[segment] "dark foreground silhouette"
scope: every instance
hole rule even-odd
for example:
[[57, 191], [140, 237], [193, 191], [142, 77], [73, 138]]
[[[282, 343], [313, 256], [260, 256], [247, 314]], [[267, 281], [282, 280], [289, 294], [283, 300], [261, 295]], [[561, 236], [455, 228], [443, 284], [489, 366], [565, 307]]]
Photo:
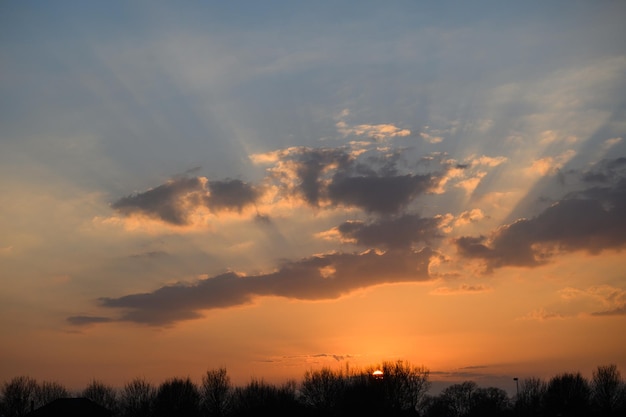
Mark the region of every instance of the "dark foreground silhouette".
[[7, 417], [91, 416], [98, 417], [192, 417], [210, 416], [231, 417], [259, 415], [280, 416], [414, 416], [430, 417], [553, 416], [596, 416], [601, 417], [626, 416], [626, 385], [616, 365], [599, 366], [594, 372], [591, 380], [587, 380], [579, 373], [561, 373], [547, 381], [537, 378], [529, 378], [519, 381], [518, 393], [511, 399], [503, 389], [492, 387], [479, 387], [475, 382], [467, 381], [449, 386], [438, 395], [429, 395], [429, 372], [427, 368], [414, 366], [405, 361], [388, 362], [361, 370], [338, 371], [327, 368], [307, 371], [301, 382], [292, 381], [278, 386], [254, 379], [244, 386], [233, 386], [225, 368], [209, 370], [203, 375], [201, 384], [197, 385], [188, 378], [171, 378], [156, 386], [142, 379], [131, 380], [119, 391], [95, 379], [80, 393], [71, 394], [59, 383], [47, 381], [39, 383], [33, 378], [19, 376], [1, 384], [0, 415]]

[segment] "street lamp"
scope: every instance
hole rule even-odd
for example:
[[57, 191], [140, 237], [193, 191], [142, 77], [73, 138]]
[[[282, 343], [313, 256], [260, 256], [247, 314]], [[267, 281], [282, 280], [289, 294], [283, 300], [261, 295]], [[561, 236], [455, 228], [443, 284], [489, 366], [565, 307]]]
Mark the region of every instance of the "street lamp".
[[519, 386], [518, 377], [514, 377], [513, 379], [516, 383], [516, 394], [518, 398], [519, 395]]

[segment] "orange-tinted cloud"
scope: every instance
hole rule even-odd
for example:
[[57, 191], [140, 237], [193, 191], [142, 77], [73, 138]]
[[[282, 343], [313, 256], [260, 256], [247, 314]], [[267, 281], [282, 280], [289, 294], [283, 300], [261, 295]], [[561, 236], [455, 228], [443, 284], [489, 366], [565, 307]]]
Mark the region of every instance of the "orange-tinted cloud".
[[533, 267], [546, 263], [557, 253], [561, 251], [569, 252], [579, 250], [586, 250], [591, 253], [597, 253], [606, 249], [617, 249], [626, 246], [626, 158], [620, 158], [616, 160], [605, 161], [594, 170], [586, 172], [581, 178], [587, 183], [595, 181], [598, 185], [568, 195], [533, 218], [520, 220], [501, 227], [490, 235], [477, 237], [467, 236], [457, 238], [455, 242], [460, 254], [465, 257], [484, 259], [489, 270], [507, 265]]
[[112, 208], [124, 215], [141, 214], [158, 219], [170, 224], [182, 226], [188, 224], [190, 215], [199, 208], [207, 208], [213, 211], [228, 210], [241, 210], [246, 206], [254, 204], [261, 194], [260, 190], [251, 184], [238, 180], [209, 181], [201, 177], [180, 177], [171, 180], [159, 186], [146, 191], [121, 198], [112, 204]]
[[[388, 283], [425, 281], [430, 279], [428, 269], [431, 257], [436, 254], [426, 247], [420, 251], [389, 251], [382, 253], [371, 250], [361, 253], [334, 253], [314, 256], [285, 264], [275, 271], [270, 273], [246, 276], [231, 272], [200, 280], [191, 284], [179, 284], [161, 287], [153, 292], [127, 295], [119, 298], [102, 298], [99, 302], [104, 307], [124, 310], [119, 320], [154, 325], [163, 325], [201, 317], [202, 310], [230, 307], [250, 303], [255, 297], [276, 296], [302, 300], [317, 300], [334, 299], [358, 289]], [[80, 325], [112, 321], [106, 317], [74, 316], [67, 319], [71, 324]]]

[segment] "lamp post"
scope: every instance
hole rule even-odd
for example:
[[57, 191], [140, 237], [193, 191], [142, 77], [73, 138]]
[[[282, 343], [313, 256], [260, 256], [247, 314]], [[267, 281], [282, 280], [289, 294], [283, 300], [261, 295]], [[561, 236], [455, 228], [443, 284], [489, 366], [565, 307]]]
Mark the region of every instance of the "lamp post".
[[516, 383], [516, 395], [518, 398], [519, 394], [519, 386], [518, 377], [514, 377], [513, 379]]

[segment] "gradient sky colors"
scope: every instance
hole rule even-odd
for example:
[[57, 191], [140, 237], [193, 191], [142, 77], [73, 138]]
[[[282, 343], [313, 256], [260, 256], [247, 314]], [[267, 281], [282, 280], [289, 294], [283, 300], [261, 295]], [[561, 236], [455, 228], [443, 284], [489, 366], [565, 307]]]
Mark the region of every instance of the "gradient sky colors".
[[236, 384], [258, 376], [270, 381], [298, 378], [310, 367], [366, 366], [384, 360], [404, 359], [430, 367], [433, 379], [448, 381], [470, 379], [511, 389], [513, 376], [549, 376], [562, 371], [590, 372], [598, 365], [613, 363], [626, 370], [626, 42], [626, 4], [620, 1], [490, 2], [339, 1], [285, 2], [49, 2], [3, 2], [0, 16], [0, 381], [22, 374], [81, 387], [94, 377], [116, 386], [141, 375], [157, 382], [175, 375], [199, 377], [206, 369], [225, 366]]

